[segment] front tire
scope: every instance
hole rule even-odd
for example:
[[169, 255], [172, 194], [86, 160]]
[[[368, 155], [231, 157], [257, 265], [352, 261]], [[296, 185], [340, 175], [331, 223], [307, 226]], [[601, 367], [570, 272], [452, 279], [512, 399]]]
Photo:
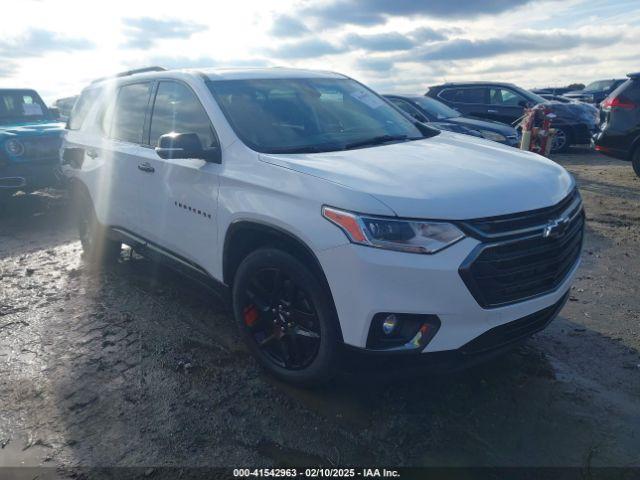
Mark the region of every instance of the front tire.
[[554, 136], [551, 151], [551, 153], [562, 153], [566, 152], [569, 148], [571, 143], [571, 132], [567, 129], [563, 127], [555, 127], [556, 133]]
[[232, 294], [234, 314], [242, 336], [250, 350], [262, 366], [273, 375], [286, 382], [302, 386], [316, 386], [328, 382], [335, 375], [339, 351], [339, 336], [337, 323], [329, 294], [310, 270], [294, 257], [283, 251], [272, 248], [261, 248], [248, 255], [240, 265], [235, 275]]
[[107, 263], [113, 262], [119, 257], [121, 250], [121, 243], [117, 241], [110, 239], [106, 228], [98, 221], [91, 198], [87, 193], [80, 191], [76, 191], [74, 198], [74, 204], [76, 221], [85, 259], [89, 265], [97, 267]]
[[637, 146], [635, 150], [632, 157], [632, 163], [633, 169], [635, 173], [639, 178], [640, 176], [640, 146]]

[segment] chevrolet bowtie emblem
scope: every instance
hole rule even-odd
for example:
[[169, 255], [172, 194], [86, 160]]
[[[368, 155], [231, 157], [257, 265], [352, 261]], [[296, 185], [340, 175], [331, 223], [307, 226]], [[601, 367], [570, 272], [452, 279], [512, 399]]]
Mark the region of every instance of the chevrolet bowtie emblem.
[[543, 238], [556, 238], [561, 236], [565, 233], [567, 226], [569, 223], [569, 218], [565, 217], [550, 221], [544, 228], [542, 234]]

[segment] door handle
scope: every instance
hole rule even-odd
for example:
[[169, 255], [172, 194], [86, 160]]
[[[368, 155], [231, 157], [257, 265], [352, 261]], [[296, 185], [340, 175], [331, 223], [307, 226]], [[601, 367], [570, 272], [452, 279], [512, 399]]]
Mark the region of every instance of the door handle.
[[490, 113], [498, 113], [498, 110], [492, 109], [488, 109], [487, 112]]
[[151, 164], [147, 162], [144, 162], [138, 165], [138, 169], [144, 172], [151, 173], [153, 173], [155, 170], [153, 166], [151, 166]]
[[92, 150], [87, 150], [86, 152], [87, 156], [88, 156], [93, 159], [97, 158], [99, 156], [97, 152], [98, 151]]

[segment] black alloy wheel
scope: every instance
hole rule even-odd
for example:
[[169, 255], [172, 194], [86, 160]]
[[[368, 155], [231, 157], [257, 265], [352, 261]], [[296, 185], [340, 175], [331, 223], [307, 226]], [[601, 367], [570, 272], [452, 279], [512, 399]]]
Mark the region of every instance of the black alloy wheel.
[[552, 141], [551, 153], [559, 153], [567, 151], [570, 145], [570, 133], [566, 129], [559, 127], [561, 128], [556, 128], [556, 131]]
[[312, 273], [297, 259], [280, 250], [264, 248], [253, 252], [240, 265], [234, 281], [233, 294], [234, 312], [242, 334], [251, 351], [265, 368], [285, 381], [298, 384], [313, 385], [326, 382], [333, 374], [336, 364], [338, 336], [335, 318], [325, 291]]
[[275, 267], [262, 269], [254, 272], [245, 291], [246, 301], [243, 310], [243, 320], [245, 326], [261, 351], [275, 363], [281, 367], [294, 370], [304, 368], [310, 364], [317, 354], [320, 343], [321, 331], [317, 313], [311, 301], [300, 285], [298, 285], [281, 269]]

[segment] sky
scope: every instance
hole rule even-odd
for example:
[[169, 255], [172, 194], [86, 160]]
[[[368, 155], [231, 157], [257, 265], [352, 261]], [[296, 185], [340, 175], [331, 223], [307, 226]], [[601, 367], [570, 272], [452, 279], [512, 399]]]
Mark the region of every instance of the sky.
[[138, 0], [99, 2], [64, 0], [22, 0], [3, 3], [0, 36], [0, 87], [36, 88], [47, 102], [77, 93], [93, 79], [153, 64], [169, 68], [280, 66], [329, 70], [345, 73], [382, 93], [424, 93], [429, 86], [448, 81], [487, 80], [512, 82], [526, 88], [567, 85], [571, 83], [621, 77], [640, 68], [640, 0], [258, 0], [210, 1], [192, 0]]

